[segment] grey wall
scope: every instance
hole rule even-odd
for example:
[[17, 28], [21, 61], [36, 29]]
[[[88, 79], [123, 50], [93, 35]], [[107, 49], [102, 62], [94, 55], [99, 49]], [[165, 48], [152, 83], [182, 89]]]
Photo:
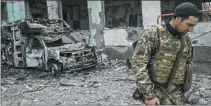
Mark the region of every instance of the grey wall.
[[[194, 72], [199, 73], [207, 74], [211, 74], [211, 32], [201, 37], [195, 39], [195, 41], [193, 43], [193, 67], [192, 67]], [[209, 23], [198, 23], [196, 27], [194, 29], [194, 33], [191, 34], [190, 37], [193, 38], [200, 35], [201, 34], [205, 32], [211, 31], [211, 22], [207, 22]]]
[[103, 30], [104, 44], [105, 44], [104, 51], [107, 56], [108, 54], [108, 58], [111, 59], [118, 59], [122, 60], [131, 59], [132, 55], [134, 51], [133, 46], [132, 48], [132, 43], [140, 36], [143, 30], [143, 28], [141, 27], [128, 27], [126, 28], [119, 28], [109, 29]]

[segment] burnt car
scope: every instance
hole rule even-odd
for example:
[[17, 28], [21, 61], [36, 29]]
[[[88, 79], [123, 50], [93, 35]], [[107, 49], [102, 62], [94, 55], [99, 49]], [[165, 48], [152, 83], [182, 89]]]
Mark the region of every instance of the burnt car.
[[97, 64], [100, 53], [94, 46], [87, 44], [85, 40], [82, 42], [77, 41], [69, 34], [73, 31], [68, 24], [64, 20], [56, 19], [23, 19], [25, 20], [20, 20], [13, 22], [11, 22], [1, 26], [2, 34], [2, 48], [1, 52], [2, 54], [1, 59], [2, 57], [2, 63], [14, 66], [15, 67], [20, 67], [24, 68], [33, 67], [38, 68], [52, 72], [53, 75], [57, 75], [60, 72], [66, 69], [69, 70], [80, 70], [86, 68], [95, 68]]

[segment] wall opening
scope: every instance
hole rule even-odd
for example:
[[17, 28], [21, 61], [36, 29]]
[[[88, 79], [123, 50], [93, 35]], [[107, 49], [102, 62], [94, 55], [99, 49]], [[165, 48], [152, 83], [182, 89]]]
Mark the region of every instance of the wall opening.
[[84, 30], [88, 30], [89, 28], [89, 19], [88, 15], [87, 0], [78, 0], [80, 1], [73, 0], [75, 1], [67, 0], [62, 0], [62, 7], [63, 19], [70, 25], [72, 29], [77, 30], [77, 29]]
[[129, 27], [141, 27], [143, 26], [142, 21], [142, 11], [141, 0], [137, 1], [138, 0], [127, 1], [129, 0], [121, 1], [116, 1], [106, 0], [104, 1], [105, 11], [105, 23], [107, 28], [122, 27], [124, 26]]
[[[202, 20], [205, 21], [211, 21], [211, 12], [205, 12], [207, 13], [202, 13]], [[211, 2], [207, 2], [209, 1], [205, 2], [202, 2], [202, 9], [205, 10], [211, 10]]]
[[26, 0], [26, 14], [27, 18], [43, 18], [47, 19], [48, 17], [48, 13], [46, 0]]
[[8, 15], [6, 6], [6, 2], [1, 2], [1, 21], [7, 21], [8, 16], [6, 15]]

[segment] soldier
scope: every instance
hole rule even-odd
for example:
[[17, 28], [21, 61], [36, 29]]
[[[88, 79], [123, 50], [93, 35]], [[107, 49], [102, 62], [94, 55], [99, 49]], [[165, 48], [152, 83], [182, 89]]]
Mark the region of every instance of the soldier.
[[[188, 32], [192, 32], [194, 27], [197, 23], [199, 19], [200, 13], [198, 9], [193, 3], [186, 2], [177, 6], [174, 11], [174, 16], [161, 25], [154, 25], [150, 28], [145, 30], [142, 34], [141, 38], [138, 39], [132, 59], [132, 70], [134, 74], [136, 79], [136, 83], [138, 91], [142, 94], [143, 98], [143, 102], [148, 105], [160, 105], [158, 104], [167, 105], [184, 105], [184, 94], [190, 89], [192, 77], [192, 72], [190, 68], [192, 55], [192, 49], [191, 42], [187, 34]], [[177, 71], [171, 71], [175, 69]], [[174, 72], [174, 74], [170, 74]]]

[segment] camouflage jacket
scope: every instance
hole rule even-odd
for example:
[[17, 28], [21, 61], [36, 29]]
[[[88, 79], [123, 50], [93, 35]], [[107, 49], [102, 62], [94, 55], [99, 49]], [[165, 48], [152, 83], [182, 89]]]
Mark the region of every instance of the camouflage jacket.
[[[145, 99], [149, 99], [156, 96], [153, 92], [153, 88], [155, 87], [154, 81], [158, 82], [159, 83], [167, 83], [169, 75], [169, 74], [174, 63], [176, 58], [176, 55], [179, 50], [180, 44], [181, 46], [181, 40], [177, 37], [179, 36], [174, 36], [170, 33], [168, 31], [165, 26], [164, 24], [163, 26], [164, 31], [163, 29], [160, 34], [157, 27], [152, 27], [144, 31], [138, 41], [132, 58], [132, 70], [135, 75], [136, 81], [139, 91], [141, 91]], [[190, 50], [191, 52], [191, 46], [190, 41], [187, 36], [182, 37], [186, 39], [185, 47], [184, 47], [182, 60], [180, 61], [178, 69], [176, 72], [173, 82], [175, 84], [184, 84], [186, 79], [185, 80], [186, 72], [186, 66], [187, 68], [186, 62], [190, 60], [191, 55]], [[155, 67], [150, 67], [149, 68], [150, 64]], [[153, 75], [149, 72], [153, 71]], [[159, 56], [157, 52], [154, 51], [159, 51]], [[154, 59], [154, 61], [150, 60]], [[153, 69], [152, 71], [151, 68]]]

